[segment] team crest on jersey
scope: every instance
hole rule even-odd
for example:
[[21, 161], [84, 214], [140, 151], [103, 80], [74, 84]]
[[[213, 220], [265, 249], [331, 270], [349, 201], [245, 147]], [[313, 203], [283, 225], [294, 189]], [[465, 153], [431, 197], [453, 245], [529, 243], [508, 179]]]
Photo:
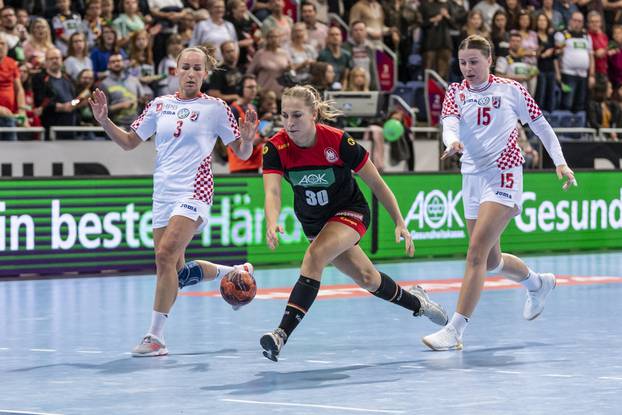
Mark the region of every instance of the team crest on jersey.
[[333, 149], [331, 147], [327, 147], [324, 152], [326, 160], [331, 163], [332, 163], [336, 162], [339, 158], [337, 152]]
[[490, 97], [483, 97], [479, 99], [478, 100], [477, 102], [479, 106], [487, 106], [490, 101]]
[[356, 145], [356, 141], [351, 137], [348, 137], [347, 139], [347, 143], [351, 146], [355, 146]]
[[177, 116], [179, 119], [183, 119], [188, 117], [190, 114], [190, 110], [186, 108], [182, 108], [177, 112]]
[[161, 112], [163, 108], [163, 103], [160, 102], [156, 104], [156, 112]]
[[190, 118], [188, 118], [192, 121], [196, 121], [198, 118], [200, 113], [198, 112], [192, 111], [190, 115]]
[[269, 149], [269, 148], [266, 144], [263, 148], [262, 152], [264, 155], [268, 153]]
[[463, 102], [464, 102], [466, 98], [464, 93], [460, 93], [459, 96], [460, 100]]
[[492, 106], [495, 108], [499, 108], [501, 103], [501, 97], [499, 96], [493, 96], [492, 99]]

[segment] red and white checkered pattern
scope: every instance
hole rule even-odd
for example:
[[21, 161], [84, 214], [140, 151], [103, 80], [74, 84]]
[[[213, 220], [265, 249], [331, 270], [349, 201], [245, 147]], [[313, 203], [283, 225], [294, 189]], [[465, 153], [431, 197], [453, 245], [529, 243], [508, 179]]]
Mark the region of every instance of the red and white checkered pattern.
[[445, 95], [442, 107], [441, 119], [448, 116], [455, 116], [460, 117], [459, 109], [455, 101], [456, 92], [459, 87], [459, 83], [452, 83], [448, 89]]
[[517, 140], [518, 138], [518, 130], [515, 128], [511, 133], [508, 139], [507, 145], [500, 155], [496, 162], [497, 166], [500, 170], [505, 170], [514, 167], [521, 166], [525, 161], [518, 146]]
[[532, 121], [543, 115], [539, 107], [535, 101], [524, 87], [523, 85], [514, 80], [503, 78], [496, 77], [493, 77], [493, 81], [499, 83], [512, 85], [518, 89], [522, 95], [524, 99], [527, 106], [528, 112], [530, 117]]
[[131, 125], [131, 129], [135, 130], [139, 128], [147, 113], [152, 105], [152, 103], [155, 101], [151, 100], [146, 106], [141, 114]]
[[203, 201], [210, 205], [212, 204], [214, 183], [213, 180], [213, 176], [211, 168], [211, 156], [207, 156], [202, 162], [197, 171], [194, 181], [194, 190], [193, 199]]

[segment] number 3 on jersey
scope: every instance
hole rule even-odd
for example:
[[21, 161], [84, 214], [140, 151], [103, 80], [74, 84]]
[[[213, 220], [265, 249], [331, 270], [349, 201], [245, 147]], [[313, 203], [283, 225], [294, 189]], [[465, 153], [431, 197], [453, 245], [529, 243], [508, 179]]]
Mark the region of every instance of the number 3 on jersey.
[[176, 124], [176, 128], [173, 134], [174, 137], [177, 138], [181, 135], [181, 129], [183, 125], [183, 120], [177, 120]]
[[305, 192], [307, 204], [311, 206], [318, 206], [316, 205], [325, 206], [328, 202], [328, 194], [326, 190], [322, 190], [318, 192], [314, 192], [310, 190], [306, 190]]
[[486, 126], [490, 124], [491, 120], [491, 112], [490, 114], [491, 108], [489, 107], [478, 107], [477, 116], [477, 124]]

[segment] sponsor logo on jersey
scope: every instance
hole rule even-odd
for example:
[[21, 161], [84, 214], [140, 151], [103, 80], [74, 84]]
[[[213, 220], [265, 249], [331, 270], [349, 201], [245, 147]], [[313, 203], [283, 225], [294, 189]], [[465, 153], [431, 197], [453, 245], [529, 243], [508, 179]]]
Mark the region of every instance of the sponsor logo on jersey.
[[492, 99], [492, 106], [495, 108], [499, 108], [501, 103], [501, 97], [499, 96], [493, 96]]
[[180, 207], [183, 208], [190, 210], [194, 212], [197, 212], [197, 208], [191, 205], [184, 203], [180, 204]]
[[182, 108], [177, 112], [177, 116], [179, 119], [183, 119], [188, 117], [190, 114], [190, 110], [186, 108]]
[[156, 106], [156, 112], [161, 112], [163, 108], [163, 103], [157, 103]]
[[512, 199], [512, 196], [508, 193], [500, 191], [496, 191], [495, 194], [499, 196], [506, 197], [504, 198]]
[[355, 146], [356, 145], [356, 141], [351, 137], [348, 137], [347, 139], [347, 143], [352, 146]]
[[192, 111], [189, 119], [192, 121], [196, 121], [198, 118], [200, 114], [199, 112]]
[[289, 147], [289, 143], [285, 143], [277, 145], [277, 150], [281, 150], [285, 149]]
[[335, 183], [335, 178], [333, 170], [329, 168], [324, 170], [316, 170], [294, 171], [289, 171], [289, 178], [294, 186], [311, 187], [328, 187]]
[[336, 151], [330, 147], [327, 147], [324, 152], [326, 160], [331, 163], [334, 163], [339, 160], [339, 159], [338, 155]]
[[479, 106], [486, 106], [488, 105], [490, 101], [490, 97], [481, 97], [477, 102]]

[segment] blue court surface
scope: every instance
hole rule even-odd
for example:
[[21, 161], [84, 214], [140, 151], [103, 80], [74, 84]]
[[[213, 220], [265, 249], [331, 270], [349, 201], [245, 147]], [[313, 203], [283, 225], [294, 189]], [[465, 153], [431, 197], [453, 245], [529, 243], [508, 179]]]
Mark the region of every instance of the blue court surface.
[[[532, 269], [559, 273], [559, 283], [540, 318], [528, 323], [521, 318], [525, 289], [497, 278], [491, 278], [464, 338], [464, 352], [434, 352], [426, 350], [419, 338], [438, 329], [427, 320], [410, 316], [406, 310], [361, 292], [334, 269], [326, 270], [321, 294], [284, 349], [277, 364], [262, 357], [258, 337], [278, 326], [290, 288], [298, 277], [297, 269], [257, 270], [255, 275], [261, 290], [252, 303], [235, 312], [216, 293], [218, 282], [199, 284], [179, 297], [167, 324], [166, 340], [171, 355], [157, 358], [133, 358], [128, 354], [149, 326], [155, 280], [153, 276], [84, 278], [0, 282], [0, 414], [366, 414], [622, 414], [622, 333], [619, 320], [622, 309], [622, 253], [595, 253], [525, 258]], [[460, 260], [379, 264], [380, 269], [407, 285], [421, 280], [433, 296], [453, 314], [464, 262]]]

